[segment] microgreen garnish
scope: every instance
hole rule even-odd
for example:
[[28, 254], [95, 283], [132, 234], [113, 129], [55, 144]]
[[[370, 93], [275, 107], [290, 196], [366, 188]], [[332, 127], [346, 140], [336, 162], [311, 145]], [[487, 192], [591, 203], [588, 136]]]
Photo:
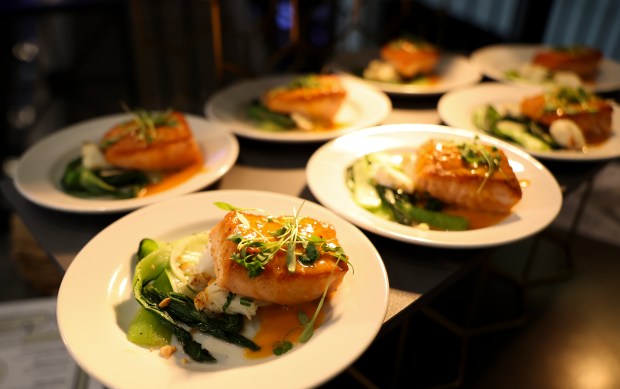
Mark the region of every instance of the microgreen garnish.
[[[295, 272], [297, 261], [306, 266], [311, 265], [319, 259], [322, 252], [328, 252], [339, 260], [347, 260], [346, 255], [341, 247], [314, 235], [299, 234], [299, 212], [304, 203], [295, 213], [293, 217], [285, 217], [277, 219], [267, 218], [271, 222], [281, 223], [280, 227], [266, 235], [260, 232], [244, 236], [239, 233], [228, 236], [227, 239], [231, 241], [237, 245], [237, 250], [230, 258], [247, 269], [248, 275], [252, 278], [261, 274], [266, 266], [280, 250], [285, 253], [287, 269], [291, 273]], [[237, 217], [242, 224], [249, 228], [249, 223], [244, 215], [240, 211], [241, 209], [226, 203], [215, 203], [222, 209], [237, 212]]]
[[478, 189], [478, 192], [480, 192], [490, 177], [499, 169], [500, 163], [500, 155], [497, 148], [493, 145], [490, 149], [477, 143], [478, 138], [476, 137], [474, 142], [468, 143], [462, 143], [457, 146], [460, 151], [462, 158], [470, 165], [474, 168], [478, 168], [481, 166], [487, 166], [487, 170], [485, 173], [485, 177], [482, 183]]
[[[305, 266], [312, 265], [321, 257], [322, 253], [328, 253], [336, 259], [336, 267], [341, 260], [350, 265], [348, 258], [342, 247], [315, 235], [308, 235], [300, 234], [299, 227], [299, 212], [303, 204], [295, 211], [293, 217], [274, 218], [270, 216], [266, 217], [269, 222], [281, 223], [278, 229], [269, 232], [269, 237], [258, 230], [244, 236], [239, 233], [231, 235], [227, 238], [237, 245], [237, 251], [231, 255], [231, 260], [245, 267], [250, 278], [259, 276], [263, 271], [267, 263], [272, 260], [277, 253], [281, 251], [286, 253], [287, 267], [288, 272], [294, 272], [298, 261]], [[299, 338], [299, 343], [305, 343], [313, 336], [314, 326], [328, 293], [329, 287], [332, 283], [334, 268], [331, 272], [330, 279], [325, 288], [314, 313], [311, 319], [302, 311], [298, 312], [298, 318], [303, 330]], [[242, 209], [223, 202], [218, 202], [214, 204], [224, 210], [236, 212], [237, 218], [249, 227], [246, 217], [240, 212]], [[292, 349], [293, 345], [290, 341], [284, 340], [274, 346], [273, 351], [274, 355], [280, 355]]]
[[294, 79], [286, 86], [287, 89], [310, 88], [317, 88], [321, 85], [318, 76], [314, 74], [308, 74], [310, 75], [301, 76]]
[[283, 341], [276, 344], [273, 349], [273, 354], [278, 356], [283, 354], [292, 349], [293, 345], [290, 341]]
[[124, 104], [122, 104], [123, 109], [132, 116], [132, 120], [123, 125], [123, 130], [119, 134], [112, 138], [107, 139], [100, 144], [101, 148], [106, 148], [117, 142], [124, 137], [130, 135], [135, 136], [136, 138], [149, 144], [153, 142], [157, 135], [157, 127], [173, 127], [178, 123], [172, 114], [172, 109], [161, 112], [152, 111], [152, 112], [142, 109], [131, 110]]

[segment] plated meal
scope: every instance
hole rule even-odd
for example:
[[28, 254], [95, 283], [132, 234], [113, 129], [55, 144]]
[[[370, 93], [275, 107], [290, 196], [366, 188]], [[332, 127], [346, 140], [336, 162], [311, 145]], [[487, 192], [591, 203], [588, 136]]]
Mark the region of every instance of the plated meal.
[[201, 118], [175, 111], [153, 111], [137, 110], [129, 113], [108, 116], [82, 122], [56, 132], [38, 142], [24, 153], [18, 164], [15, 180], [17, 189], [28, 199], [39, 205], [59, 210], [74, 212], [112, 212], [130, 210], [144, 205], [203, 188], [218, 179], [232, 167], [238, 155], [239, 147], [234, 136]]
[[408, 38], [399, 38], [388, 42], [377, 50], [367, 50], [358, 52], [341, 54], [333, 60], [330, 66], [335, 70], [353, 75], [366, 81], [388, 93], [417, 95], [432, 94], [440, 94], [454, 88], [479, 82], [482, 76], [475, 66], [465, 57], [441, 51], [438, 47], [423, 40]]
[[479, 66], [483, 74], [495, 80], [518, 85], [552, 85], [581, 86], [589, 91], [600, 92], [608, 92], [620, 88], [620, 63], [611, 60], [604, 57], [601, 51], [596, 48], [579, 44], [562, 46], [517, 44], [515, 45], [495, 45], [484, 47], [475, 51], [471, 56], [472, 61]]
[[276, 76], [241, 82], [217, 93], [205, 104], [205, 113], [208, 118], [238, 135], [256, 139], [280, 142], [302, 142], [325, 141], [356, 129], [377, 124], [384, 120], [391, 111], [391, 102], [385, 94], [369, 86], [365, 83], [344, 75], [324, 74], [297, 74], [299, 75]]
[[620, 114], [614, 103], [580, 87], [557, 86], [545, 88], [528, 88], [492, 83], [486, 83], [478, 86], [448, 93], [439, 100], [438, 109], [440, 116], [445, 123], [452, 126], [471, 129], [490, 134], [518, 145], [539, 158], [570, 160], [593, 160], [614, 158], [620, 155], [620, 141], [617, 135], [620, 124]]
[[199, 171], [203, 165], [203, 155], [183, 114], [170, 110], [164, 112], [137, 110], [130, 113], [131, 118], [116, 125], [103, 134], [102, 139], [82, 142], [80, 156], [70, 162], [65, 168], [60, 184], [63, 191], [70, 195], [82, 198], [92, 198], [121, 199], [147, 196], [160, 190], [183, 182]]
[[[436, 125], [386, 125], [359, 131], [330, 142], [319, 149], [311, 158], [307, 167], [308, 185], [319, 201], [359, 226], [375, 233], [399, 240], [426, 245], [453, 248], [480, 247], [510, 242], [533, 234], [551, 222], [557, 214], [562, 201], [561, 192], [554, 178], [544, 167], [525, 152], [496, 138], [466, 130]], [[333, 172], [338, 166], [342, 174], [321, 174], [328, 168]]]
[[[201, 192], [144, 207], [123, 217], [105, 229], [86, 245], [71, 264], [63, 280], [58, 297], [58, 318], [60, 331], [69, 351], [84, 370], [110, 387], [134, 387], [138, 384], [156, 387], [194, 387], [199, 384], [235, 386], [253, 380], [277, 379], [272, 385], [276, 387], [315, 386], [332, 377], [354, 361], [372, 341], [382, 324], [387, 307], [388, 284], [384, 266], [375, 248], [358, 229], [320, 205], [295, 197], [267, 192], [233, 190]], [[86, 277], [95, 263], [98, 271]], [[88, 295], [78, 292], [86, 287], [91, 291]], [[368, 309], [355, 309], [362, 302]]]

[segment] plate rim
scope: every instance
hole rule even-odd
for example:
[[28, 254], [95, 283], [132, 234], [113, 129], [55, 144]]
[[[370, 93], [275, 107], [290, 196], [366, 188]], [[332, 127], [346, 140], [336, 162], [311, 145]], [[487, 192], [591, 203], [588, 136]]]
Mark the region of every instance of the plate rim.
[[[227, 198], [246, 198], [256, 202], [281, 202], [280, 207], [305, 202], [305, 214], [309, 211], [319, 213], [337, 228], [341, 228], [339, 240], [345, 236], [348, 247], [344, 250], [364, 254], [363, 258], [369, 261], [365, 267], [361, 261], [355, 267], [357, 274], [373, 277], [373, 298], [378, 304], [375, 311], [354, 310], [350, 309], [364, 304], [355, 299], [355, 291], [359, 292], [365, 279], [358, 281], [350, 279], [340, 288], [354, 287], [348, 293], [351, 297], [345, 304], [351, 318], [357, 322], [361, 320], [361, 315], [366, 318], [362, 332], [367, 337], [349, 349], [343, 358], [341, 354], [326, 356], [325, 361], [317, 363], [322, 367], [313, 376], [303, 375], [308, 385], [317, 385], [334, 377], [361, 355], [374, 340], [382, 326], [388, 308], [389, 282], [385, 266], [378, 250], [360, 229], [321, 204], [294, 196], [266, 191], [233, 189], [229, 190], [215, 190], [193, 193], [137, 209], [112, 223], [86, 244], [68, 268], [58, 292], [57, 315], [60, 334], [69, 352], [84, 370], [98, 380], [112, 387], [131, 387], [131, 383], [123, 382], [122, 373], [111, 377], [105, 375], [106, 367], [93, 361], [84, 361], [84, 356], [101, 354], [91, 346], [79, 341], [85, 334], [78, 336], [71, 328], [81, 328], [91, 320], [99, 320], [95, 317], [79, 323], [71, 319], [77, 301], [85, 296], [77, 297], [76, 288], [80, 289], [83, 282], [104, 286], [88, 296], [89, 302], [96, 304], [104, 299], [110, 306], [114, 303], [108, 295], [116, 293], [111, 278], [118, 278], [117, 267], [131, 259], [126, 258], [107, 264], [103, 270], [99, 270], [100, 280], [83, 281], [84, 271], [91, 271], [93, 262], [99, 258], [92, 255], [94, 250], [99, 250], [104, 243], [122, 232], [138, 218], [150, 224], [155, 214], [166, 208], [171, 212], [201, 204], [207, 204]], [[138, 364], [143, 363], [143, 357], [149, 358], [149, 366], [139, 368], [150, 369], [154, 366], [171, 366], [152, 380], [158, 378], [162, 380], [148, 385], [154, 387], [169, 387], [166, 381], [182, 373], [186, 379], [182, 382], [175, 382], [175, 387], [195, 387], [197, 382], [227, 383], [234, 376], [247, 382], [248, 376], [256, 377], [258, 373], [275, 374], [284, 366], [302, 361], [308, 357], [303, 353], [317, 352], [316, 347], [324, 346], [326, 340], [344, 336], [347, 331], [359, 335], [360, 326], [345, 329], [327, 325], [320, 328], [311, 341], [286, 355], [266, 362], [222, 370], [197, 371], [170, 364], [156, 354], [133, 345], [122, 337], [123, 344], [117, 347], [127, 347], [127, 355], [116, 358], [136, 357]], [[165, 234], [179, 227], [173, 222], [167, 226], [148, 226], [152, 230], [158, 230]], [[279, 381], [270, 386], [284, 388], [291, 387], [290, 382]], [[224, 216], [225, 212], [214, 207], [210, 215]], [[357, 248], [351, 250], [352, 244], [361, 240], [363, 249]], [[133, 242], [135, 237], [128, 237], [125, 246]], [[116, 318], [112, 317], [110, 326], [117, 326]], [[190, 220], [194, 221], [202, 215], [191, 215]], [[347, 315], [336, 317], [337, 322]], [[290, 378], [293, 372], [283, 373]], [[367, 298], [370, 291], [361, 294]], [[140, 349], [139, 354], [135, 354], [135, 349]], [[178, 224], [184, 224], [180, 217]], [[127, 248], [119, 248], [122, 252]], [[116, 332], [123, 330], [115, 328]]]
[[[498, 44], [493, 44], [478, 48], [471, 53], [470, 57], [473, 63], [477, 65], [483, 75], [498, 82], [521, 87], [535, 86], [536, 84], [525, 82], [513, 81], [501, 75], [494, 69], [489, 72], [490, 67], [488, 63], [484, 62], [483, 58], [493, 52], [502, 50], [511, 51], [521, 50], [529, 52], [553, 47], [558, 45], [544, 43], [540, 44], [528, 43], [500, 43]], [[605, 93], [620, 90], [620, 76], [617, 82], [597, 83], [593, 85], [584, 85], [585, 88], [597, 93]], [[601, 63], [601, 67], [610, 69], [613, 68], [620, 73], [620, 62], [608, 57], [603, 56]]]
[[[244, 79], [227, 86], [213, 94], [204, 104], [203, 111], [207, 119], [225, 128], [236, 135], [249, 139], [279, 143], [308, 143], [325, 142], [352, 131], [382, 122], [388, 117], [392, 110], [392, 103], [389, 97], [382, 91], [364, 82], [358, 80], [351, 76], [343, 75], [341, 77], [345, 84], [358, 90], [367, 93], [367, 97], [372, 97], [377, 105], [373, 105], [373, 113], [375, 117], [367, 122], [329, 131], [315, 132], [292, 131], [274, 132], [266, 131], [255, 128], [242, 118], [235, 117], [243, 122], [241, 128], [220, 118], [215, 106], [234, 96], [238, 90], [248, 89], [254, 91], [250, 98], [257, 98], [260, 93], [268, 88], [286, 83], [294, 78], [307, 73], [284, 73], [282, 74], [270, 74], [253, 78]], [[357, 95], [349, 94], [351, 99], [357, 103], [365, 103]]]
[[[203, 174], [199, 173], [185, 182], [166, 191], [141, 198], [123, 199], [81, 199], [62, 193], [50, 176], [54, 174], [54, 166], [59, 161], [59, 157], [51, 156], [47, 158], [49, 163], [45, 171], [40, 173], [45, 175], [49, 182], [39, 183], [42, 187], [37, 191], [33, 191], [26, 182], [27, 169], [42, 165], [35, 161], [41, 158], [36, 155], [46, 155], [40, 152], [51, 146], [57, 145], [64, 139], [83, 133], [89, 136], [102, 135], [109, 128], [103, 127], [104, 123], [113, 123], [130, 117], [129, 113], [115, 113], [83, 120], [63, 127], [42, 138], [29, 147], [18, 159], [13, 181], [18, 192], [29, 201], [45, 208], [63, 212], [89, 214], [104, 214], [130, 211], [149, 204], [187, 193], [200, 190], [214, 183], [226, 174], [235, 164], [239, 156], [240, 146], [236, 137], [205, 118], [201, 116], [185, 112], [181, 112], [186, 118], [196, 137], [211, 137], [216, 136], [221, 139], [227, 152], [221, 163], [215, 166], [217, 170]], [[52, 190], [54, 194], [64, 197], [53, 201], [45, 198], [44, 191]], [[73, 148], [79, 149], [79, 144], [72, 143], [67, 145], [61, 145], [63, 152], [68, 152]], [[214, 159], [208, 154], [204, 161], [205, 168]], [[204, 142], [200, 145], [203, 150], [209, 146]]]
[[[537, 233], [548, 226], [557, 216], [561, 208], [563, 197], [556, 179], [544, 165], [535, 158], [522, 150], [499, 139], [465, 129], [435, 124], [390, 124], [368, 128], [327, 143], [319, 148], [311, 157], [306, 168], [308, 186], [311, 192], [322, 204], [336, 212], [359, 227], [382, 236], [407, 243], [415, 244], [432, 247], [452, 249], [471, 249], [492, 247], [524, 239]], [[545, 209], [548, 213], [548, 218], [525, 233], [524, 232], [500, 239], [494, 238], [485, 240], [473, 239], [489, 231], [476, 230], [452, 232], [436, 231], [422, 231], [385, 220], [363, 209], [355, 204], [348, 194], [343, 173], [341, 183], [331, 182], [329, 196], [319, 182], [318, 178], [321, 167], [321, 158], [325, 159], [331, 151], [338, 149], [337, 142], [352, 144], [358, 138], [377, 136], [400, 133], [441, 134], [450, 137], [473, 139], [478, 136], [483, 142], [492, 144], [528, 163], [552, 185], [550, 194], [555, 202]], [[345, 191], [346, 200], [351, 207], [338, 206], [336, 197]], [[330, 166], [334, 170], [336, 162], [329, 160]], [[463, 239], [451, 240], [446, 237], [457, 238]], [[366, 154], [360, 152], [356, 157]], [[341, 145], [340, 150], [345, 150]], [[437, 239], [437, 236], [445, 238]]]

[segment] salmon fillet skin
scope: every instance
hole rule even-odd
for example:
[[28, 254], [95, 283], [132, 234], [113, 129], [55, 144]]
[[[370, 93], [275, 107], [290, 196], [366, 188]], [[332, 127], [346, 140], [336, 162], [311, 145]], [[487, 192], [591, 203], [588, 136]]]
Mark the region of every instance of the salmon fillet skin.
[[140, 128], [140, 124], [135, 120], [129, 121], [118, 125], [109, 130], [103, 137], [101, 143], [103, 145], [104, 155], [107, 162], [116, 167], [146, 171], [158, 171], [177, 170], [202, 160], [201, 151], [183, 114], [178, 112], [172, 112], [165, 124], [151, 129]]
[[[416, 191], [425, 192], [445, 203], [469, 209], [502, 213], [508, 213], [515, 204], [520, 201], [522, 194], [521, 186], [504, 153], [500, 149], [479, 143], [459, 143], [432, 139], [420, 146], [415, 167], [415, 181]], [[481, 151], [494, 161], [493, 166], [483, 163], [471, 163], [464, 156], [463, 145], [470, 145], [467, 150], [478, 150], [479, 157], [482, 157]]]
[[[237, 237], [246, 241], [259, 242], [273, 245], [282, 240], [276, 236], [283, 226], [291, 226], [293, 217], [270, 217], [244, 211], [230, 211], [224, 217], [210, 232], [210, 250], [214, 263], [216, 278], [215, 282], [221, 287], [239, 295], [248, 297], [265, 302], [287, 305], [297, 304], [312, 301], [320, 298], [326, 289], [331, 293], [336, 291], [348, 270], [347, 262], [330, 251], [322, 248], [323, 243], [333, 248], [339, 247], [335, 230], [331, 224], [306, 217], [297, 218], [297, 233], [302, 237], [320, 239], [322, 243], [314, 245], [318, 250], [318, 258], [311, 264], [305, 264], [296, 259], [293, 273], [287, 267], [287, 244], [283, 245], [264, 266], [263, 270], [258, 275], [251, 275], [247, 268], [233, 259], [235, 255], [240, 256], [254, 252], [250, 247], [244, 254], [230, 237]], [[308, 254], [302, 244], [295, 244], [296, 254]]]

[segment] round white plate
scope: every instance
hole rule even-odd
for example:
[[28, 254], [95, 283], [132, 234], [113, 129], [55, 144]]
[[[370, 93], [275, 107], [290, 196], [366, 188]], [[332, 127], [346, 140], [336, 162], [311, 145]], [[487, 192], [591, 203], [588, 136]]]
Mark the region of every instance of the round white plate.
[[62, 211], [81, 213], [108, 213], [132, 210], [142, 206], [199, 190], [213, 183], [223, 176], [235, 163], [239, 153], [239, 143], [233, 135], [200, 117], [188, 114], [184, 114], [205, 158], [204, 168], [188, 180], [168, 190], [141, 198], [125, 199], [85, 199], [72, 196], [62, 191], [59, 183], [65, 168], [68, 163], [80, 155], [81, 144], [85, 141], [98, 141], [104, 133], [115, 125], [130, 118], [130, 114], [115, 114], [81, 122], [58, 131], [46, 137], [29, 148], [20, 158], [15, 175], [15, 184], [18, 191], [29, 200], [44, 207]]
[[[67, 270], [58, 293], [57, 314], [60, 333], [71, 355], [86, 372], [108, 387], [119, 388], [238, 388], [253, 383], [263, 383], [273, 388], [314, 387], [336, 375], [356, 360], [372, 342], [382, 325], [387, 308], [389, 287], [386, 271], [382, 259], [373, 245], [359, 229], [320, 205], [291, 196], [268, 192], [233, 190], [217, 190], [191, 194], [139, 209], [121, 218], [99, 233], [80, 251]], [[348, 272], [332, 300], [326, 321], [318, 328], [308, 343], [296, 347], [282, 356], [255, 360], [245, 359], [240, 348], [212, 339], [206, 339], [208, 349], [218, 360], [216, 364], [181, 363], [179, 358], [163, 359], [158, 353], [132, 344], [126, 338], [124, 330], [138, 308], [131, 291], [134, 262], [132, 258], [141, 239], [147, 237], [168, 241], [211, 228], [224, 216], [225, 212], [214, 205], [219, 200], [239, 207], [263, 209], [275, 215], [293, 215], [293, 209], [302, 206], [299, 214], [331, 223], [335, 227], [339, 241], [355, 270]]]
[[396, 83], [384, 82], [366, 79], [361, 76], [363, 69], [367, 67], [370, 61], [381, 58], [377, 49], [363, 50], [365, 51], [343, 53], [335, 58], [331, 63], [330, 67], [336, 71], [344, 72], [370, 84], [387, 93], [393, 94], [412, 95], [428, 95], [441, 94], [458, 87], [474, 84], [480, 81], [482, 76], [477, 67], [465, 56], [448, 53], [442, 54], [435, 73], [440, 77], [437, 83], [427, 85], [410, 83]]
[[[536, 52], [549, 47], [544, 45], [516, 44], [502, 44], [498, 45], [493, 45], [481, 48], [473, 52], [470, 57], [473, 63], [478, 66], [481, 72], [486, 76], [492, 79], [506, 83], [522, 86], [523, 85], [532, 85], [532, 83], [525, 80], [517, 80], [506, 78], [506, 72], [508, 71], [521, 69], [524, 65], [530, 63], [533, 57]], [[620, 63], [607, 58], [603, 58], [600, 64], [599, 72], [593, 84], [585, 84], [584, 87], [595, 92], [608, 92], [620, 89]]]
[[342, 76], [342, 81], [348, 92], [342, 106], [336, 116], [336, 123], [343, 123], [343, 127], [327, 131], [313, 131], [293, 130], [278, 132], [266, 131], [253, 124], [247, 117], [247, 110], [251, 103], [270, 89], [288, 83], [297, 76], [293, 75], [274, 76], [239, 82], [215, 94], [205, 105], [205, 111], [207, 118], [223, 126], [238, 135], [249, 138], [278, 142], [315, 142], [329, 140], [348, 132], [381, 123], [389, 114], [392, 108], [391, 101], [383, 92], [351, 77]]
[[[307, 166], [307, 179], [310, 190], [321, 203], [360, 227], [373, 233], [397, 240], [421, 245], [446, 248], [476, 248], [504, 244], [530, 236], [544, 228], [556, 218], [562, 203], [562, 194], [557, 182], [551, 174], [542, 164], [525, 152], [498, 139], [467, 130], [429, 124], [394, 124], [374, 127], [343, 136], [320, 147], [311, 157]], [[497, 146], [505, 152], [518, 179], [527, 181], [529, 185], [523, 189], [523, 198], [513, 207], [511, 215], [498, 224], [486, 228], [464, 231], [427, 231], [386, 220], [362, 208], [355, 203], [346, 184], [345, 176], [347, 167], [360, 157], [370, 153], [393, 149], [415, 148], [431, 139], [472, 140], [477, 136], [485, 143]]]
[[[520, 102], [523, 98], [541, 93], [542, 89], [538, 87], [521, 87], [493, 82], [481, 84], [452, 91], [441, 97], [438, 103], [438, 112], [441, 119], [444, 123], [450, 126], [478, 131], [472, 120], [473, 112], [479, 107], [487, 104], [516, 103]], [[541, 159], [571, 161], [591, 161], [612, 159], [620, 156], [620, 108], [614, 104], [614, 110], [612, 118], [612, 136], [602, 144], [589, 147], [587, 152], [572, 150], [555, 150], [549, 151], [525, 150], [529, 153]]]

